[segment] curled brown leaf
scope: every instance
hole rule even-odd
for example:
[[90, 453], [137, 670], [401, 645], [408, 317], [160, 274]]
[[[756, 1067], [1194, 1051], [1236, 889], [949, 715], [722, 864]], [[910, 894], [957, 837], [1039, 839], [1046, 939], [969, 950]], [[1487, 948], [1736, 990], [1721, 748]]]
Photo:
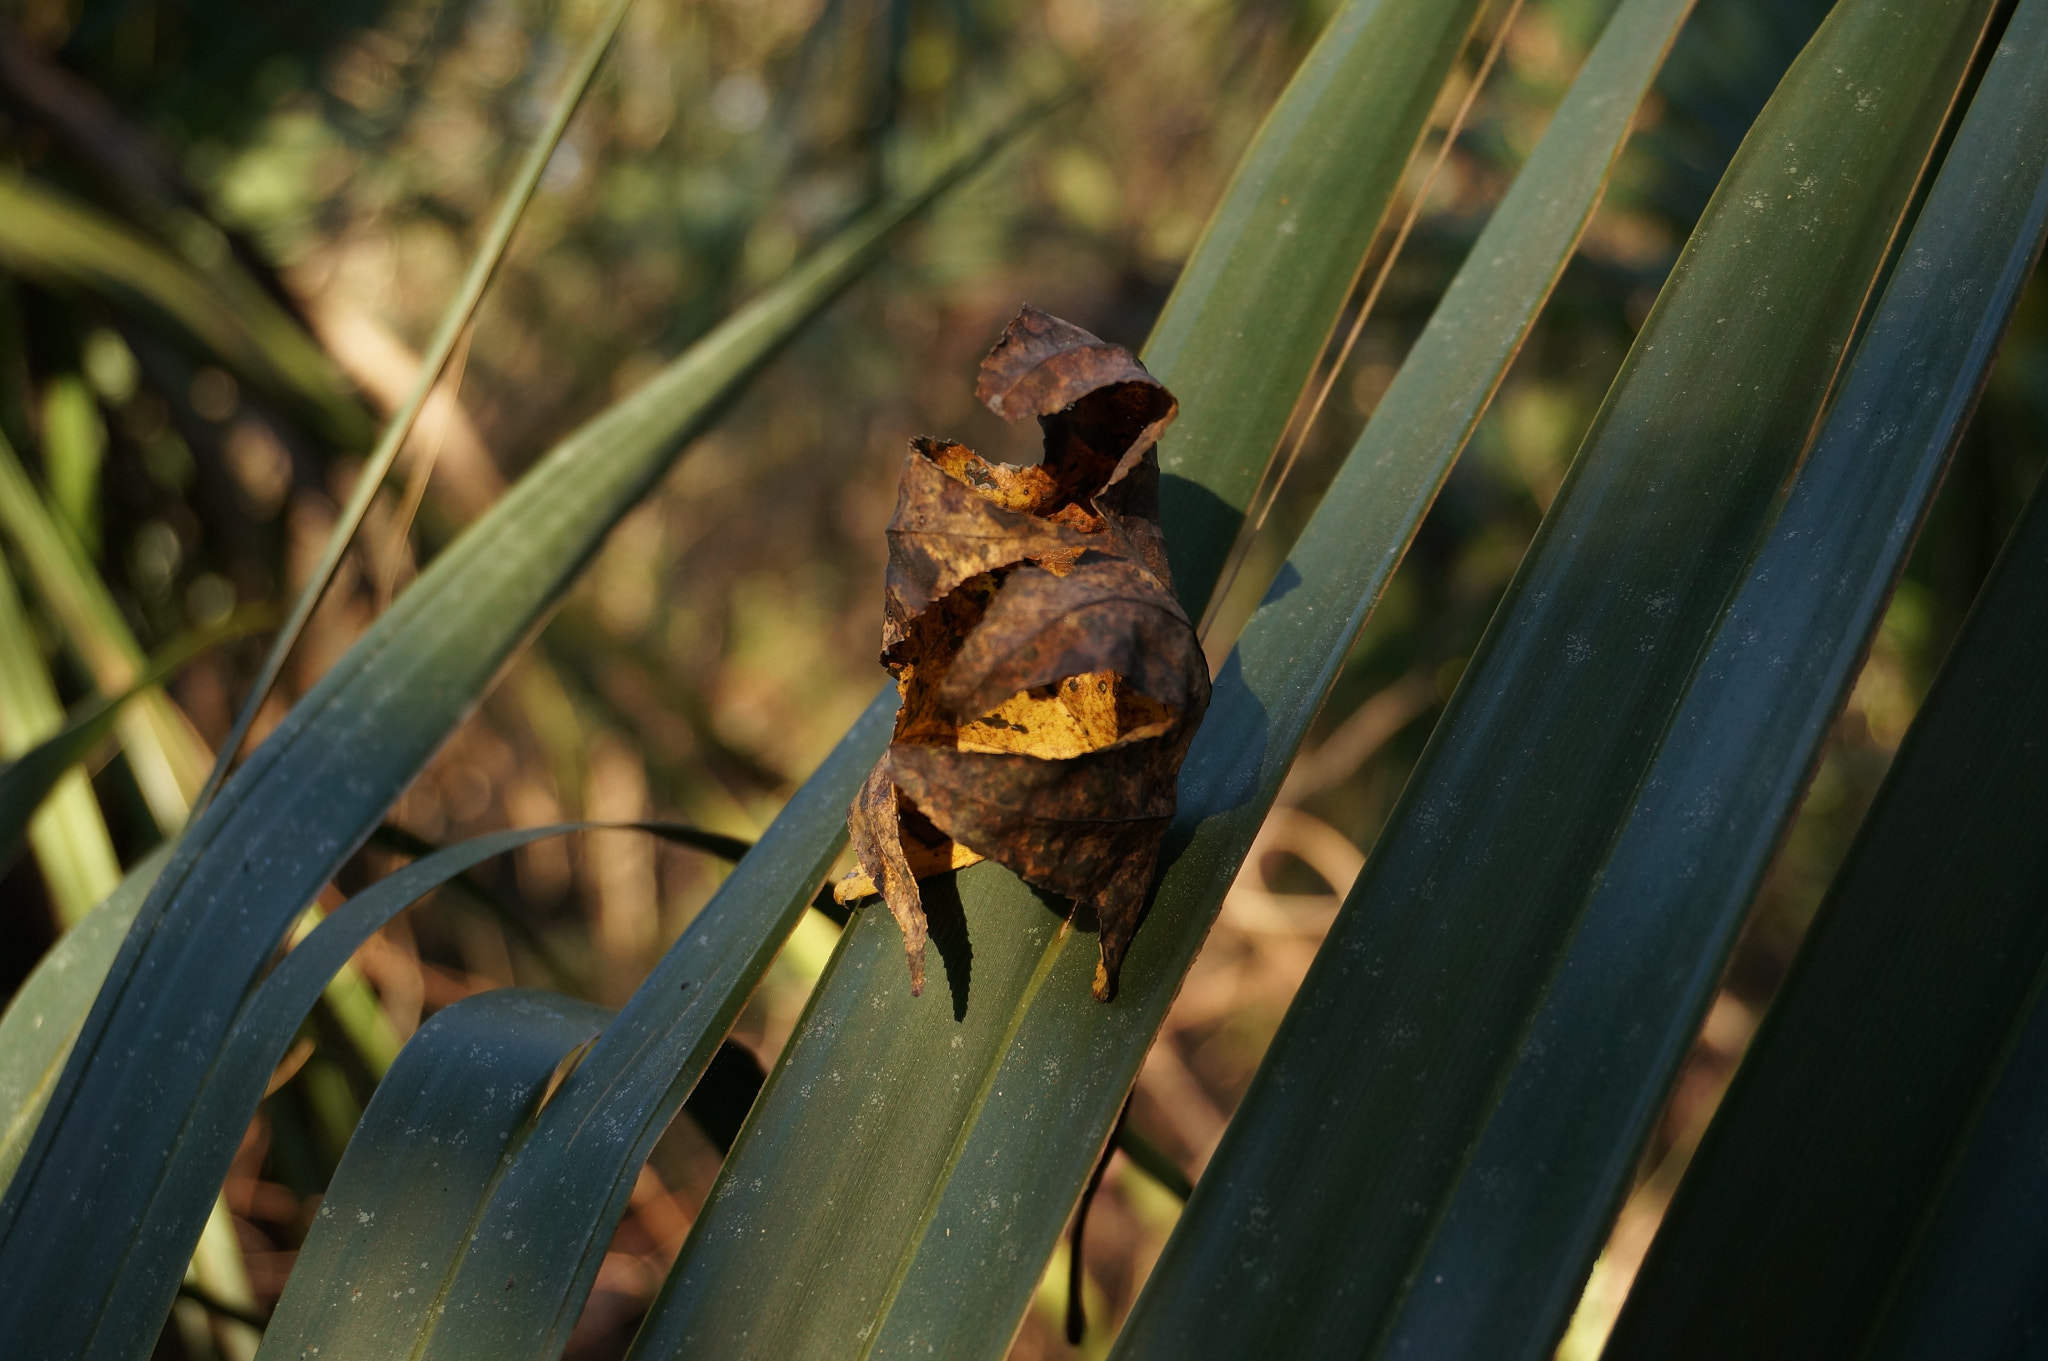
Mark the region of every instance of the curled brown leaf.
[[1173, 806], [1178, 770], [1210, 697], [1207, 669], [1194, 630], [1174, 596], [1157, 512], [1157, 438], [1176, 413], [1176, 401], [1128, 351], [1027, 306], [982, 364], [976, 395], [1006, 420], [1037, 416], [1044, 433], [1044, 461], [1024, 468], [989, 462], [957, 442], [913, 440], [890, 527], [882, 656], [903, 697], [891, 746], [848, 813], [858, 869], [835, 888], [842, 902], [880, 892], [904, 932], [915, 993], [922, 990], [925, 919], [915, 879], [989, 857], [1030, 883], [1092, 907], [1099, 923], [1101, 959], [1094, 994], [1107, 1001], [1141, 915]]

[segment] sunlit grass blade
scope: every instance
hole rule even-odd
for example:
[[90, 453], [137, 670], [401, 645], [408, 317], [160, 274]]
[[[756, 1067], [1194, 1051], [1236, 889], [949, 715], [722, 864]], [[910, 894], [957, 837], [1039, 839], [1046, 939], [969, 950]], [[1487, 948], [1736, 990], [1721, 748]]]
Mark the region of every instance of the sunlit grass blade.
[[[147, 658], [106, 585], [69, 531], [52, 513], [5, 437], [0, 435], [0, 527], [19, 553], [35, 596], [62, 627], [67, 644], [89, 672], [102, 695], [124, 694], [147, 671]], [[183, 826], [191, 799], [213, 761], [193, 729], [159, 689], [150, 689], [122, 710], [116, 721], [124, 753], [159, 829], [169, 836]]]
[[504, 257], [516, 229], [561, 138], [603, 60], [633, 0], [610, 0], [580, 49], [577, 60], [553, 98], [547, 120], [528, 149], [420, 363], [410, 393], [386, 423], [336, 519], [322, 553], [272, 643], [197, 801], [204, 805], [224, 780], [297, 640], [316, 609], [423, 408]]
[[[266, 611], [243, 611], [212, 628], [194, 631], [165, 647], [127, 691], [111, 697], [101, 697], [76, 707], [70, 715], [56, 714], [63, 726], [32, 747], [11, 755], [13, 759], [0, 770], [0, 859], [6, 856], [36, 808], [115, 727], [126, 704], [165, 682], [197, 657], [224, 642], [244, 635], [271, 622]], [[12, 641], [4, 606], [0, 603], [0, 640]], [[104, 889], [84, 905], [88, 908], [104, 896]], [[0, 719], [0, 736], [6, 732], [4, 719]]]
[[325, 353], [297, 321], [254, 286], [224, 296], [219, 286], [137, 231], [13, 169], [0, 169], [0, 266], [48, 285], [88, 290], [191, 339], [255, 390], [308, 417], [316, 430], [342, 448], [361, 448], [373, 433], [369, 417]]
[[0, 1188], [10, 1183], [34, 1129], [122, 940], [169, 853], [165, 846], [140, 861], [105, 900], [63, 935], [15, 992], [0, 1020]]
[[1414, 1275], [1534, 1017], [1612, 840], [1633, 810], [1659, 740], [1812, 432], [1838, 365], [1992, 8], [1979, 2], [1919, 6], [1907, 19], [1879, 0], [1838, 5], [1751, 130], [1646, 322], [1523, 564], [1119, 1339], [1118, 1355], [1172, 1358], [1381, 1349], [1407, 1292], [1435, 1288]]
[[[893, 924], [872, 912], [854, 922], [638, 1343], [635, 1355], [760, 1354], [999, 1353], [1099, 1153], [1147, 1046], [1343, 656], [1577, 241], [1652, 76], [1687, 7], [1683, 0], [1639, 0], [1623, 9], [1351, 454], [1268, 602], [1224, 672], [1183, 776], [1169, 867], [1110, 1007], [1089, 998], [1094, 943], [1063, 928], [1057, 909], [993, 866], [959, 873], [955, 906], [943, 880], [926, 881], [935, 921], [966, 920], [934, 935], [950, 989], [911, 1000]], [[781, 1299], [744, 1296], [739, 1283], [776, 1268], [817, 1283]], [[836, 1207], [830, 1226], [816, 1223], [816, 1204]]]
[[1668, 1090], [1708, 1008], [1745, 915], [1861, 661], [2039, 253], [2048, 203], [2048, 99], [2018, 99], [2030, 72], [2048, 69], [2048, 25], [2017, 45], [2013, 33], [1979, 89], [1814, 447], [1768, 537], [1720, 622], [1590, 895], [1575, 937], [1415, 1278], [1432, 1285], [1409, 1294], [1389, 1334], [1391, 1350], [1446, 1358], [1545, 1357], [1572, 1310]]
[[542, 993], [508, 988], [464, 1000], [432, 1017], [407, 1046], [373, 1098], [325, 1195], [264, 1339], [263, 1357], [403, 1357], [425, 1318], [437, 1307], [449, 1263], [459, 1258], [474, 1227], [480, 1189], [488, 1185], [567, 1055], [595, 1035], [611, 1014], [599, 1007]]
[[[2048, 954], [2048, 765], [2040, 735], [2048, 729], [2048, 497], [2037, 489], [1907, 737], [1810, 934], [1702, 1143], [1636, 1281], [1606, 1354], [1610, 1358], [1859, 1355], [1889, 1303], [1907, 1334], [1930, 1323], [1913, 1308], [1940, 1304], [1959, 1331], [1914, 1355], [1994, 1357], [2026, 1351], [1988, 1343], [2028, 1336], [2039, 1302], [2039, 1277], [2012, 1280], [2040, 1226], [1972, 1245], [2038, 1192], [2040, 1128], [2003, 1122], [2041, 1092], [2041, 1071], [2012, 1068], [2027, 1050], [2011, 1048], [2038, 1002]], [[2016, 1157], [2028, 1163], [2028, 1191], [2011, 1207], [1988, 1205], [1969, 1181]], [[1915, 1295], [1971, 1260], [2014, 1254], [1984, 1286], [1920, 1300]], [[1986, 1217], [1979, 1225], [1953, 1219], [1921, 1240], [1951, 1183]], [[1943, 1244], [1971, 1253], [1943, 1261]]]
[[11, 864], [21, 836], [26, 832], [57, 915], [67, 925], [78, 921], [109, 893], [122, 876], [111, 838], [79, 759], [92, 743], [71, 751], [63, 742], [64, 715], [52, 680], [5, 561], [0, 556], [0, 754], [13, 758], [0, 772], [0, 870]]
[[1361, 269], [1449, 72], [1482, 7], [1478, 0], [1351, 0], [1334, 14], [1240, 162], [1144, 346], [1144, 362], [1180, 399], [1180, 416], [1160, 449], [1161, 501], [1175, 586], [1191, 617], [1200, 618], [1258, 483]]
[[641, 387], [565, 440], [445, 552], [299, 703], [188, 830], [121, 952], [0, 1213], [0, 1268], [17, 1286], [0, 1297], [0, 1352], [81, 1356], [89, 1336], [151, 1337], [165, 1294], [152, 1282], [115, 1302], [108, 1293], [161, 1169], [152, 1160], [123, 1157], [121, 1149], [172, 1143], [237, 1007], [287, 925], [364, 838], [616, 524], [747, 377], [875, 258], [898, 228], [945, 187], [985, 160], [1001, 138], [969, 149], [922, 189], [864, 217]]

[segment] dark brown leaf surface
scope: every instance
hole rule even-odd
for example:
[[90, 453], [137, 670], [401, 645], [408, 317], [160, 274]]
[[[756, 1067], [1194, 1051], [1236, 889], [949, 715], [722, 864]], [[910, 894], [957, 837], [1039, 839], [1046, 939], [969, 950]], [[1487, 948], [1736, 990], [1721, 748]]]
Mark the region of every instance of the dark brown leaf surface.
[[926, 924], [916, 879], [988, 857], [1029, 882], [1094, 908], [1102, 951], [1094, 995], [1108, 1001], [1149, 890], [1182, 761], [1209, 698], [1209, 675], [1194, 630], [1174, 597], [1159, 520], [1156, 440], [1177, 410], [1175, 399], [1128, 351], [1027, 306], [982, 364], [976, 395], [1006, 420], [1037, 416], [1044, 433], [1044, 461], [1024, 468], [993, 464], [958, 443], [919, 437], [904, 465], [889, 540], [882, 656], [903, 696], [892, 744], [849, 811], [849, 829], [860, 868], [834, 889], [841, 902], [880, 893], [904, 932], [915, 992], [922, 990]]

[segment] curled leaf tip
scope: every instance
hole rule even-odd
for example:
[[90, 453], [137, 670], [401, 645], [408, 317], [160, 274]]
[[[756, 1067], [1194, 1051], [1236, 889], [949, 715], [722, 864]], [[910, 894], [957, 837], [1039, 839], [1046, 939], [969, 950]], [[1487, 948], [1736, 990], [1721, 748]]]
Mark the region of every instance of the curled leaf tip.
[[1209, 698], [1208, 670], [1193, 628], [1174, 597], [1159, 520], [1156, 441], [1177, 410], [1175, 399], [1128, 351], [1027, 306], [983, 362], [976, 395], [1007, 420], [1036, 415], [1044, 433], [1044, 460], [1028, 468], [990, 462], [955, 441], [919, 437], [903, 466], [889, 538], [882, 657], [902, 693], [892, 744], [848, 814], [859, 869], [834, 888], [841, 902], [879, 892], [904, 932], [918, 990], [926, 926], [916, 879], [987, 857], [1034, 885], [1093, 907], [1100, 925], [1102, 961], [1093, 993], [1106, 1001], [1142, 912], [1164, 832], [1173, 814], [1177, 773]]

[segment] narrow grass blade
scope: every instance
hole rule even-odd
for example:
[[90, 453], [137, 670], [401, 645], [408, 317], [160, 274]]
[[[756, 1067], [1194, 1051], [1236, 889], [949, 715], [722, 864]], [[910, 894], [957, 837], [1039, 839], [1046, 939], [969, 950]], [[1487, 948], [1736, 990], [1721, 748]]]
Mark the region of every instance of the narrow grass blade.
[[1427, 123], [1430, 110], [1482, 6], [1479, 0], [1349, 0], [1332, 18], [1248, 148], [1143, 349], [1146, 365], [1180, 397], [1180, 417], [1160, 449], [1161, 501], [1175, 586], [1191, 617], [1200, 618], [1254, 490], [1326, 343]]
[[0, 265], [45, 285], [86, 289], [189, 338], [256, 390], [308, 418], [323, 436], [343, 448], [361, 448], [371, 434], [370, 418], [319, 345], [283, 309], [253, 286], [227, 297], [210, 281], [143, 235], [92, 208], [11, 169], [0, 169]]
[[[1892, 1292], [1961, 1264], [1922, 1251], [1915, 1272], [1901, 1272], [1973, 1133], [1981, 1149], [1961, 1158], [1964, 1168], [1992, 1153], [2026, 1158], [2039, 1184], [2039, 1129], [1982, 1122], [2010, 1108], [2011, 1096], [1983, 1104], [2029, 1011], [2037, 1007], [2048, 942], [2048, 611], [2048, 498], [2038, 488], [1905, 741], [1780, 996], [1772, 1007], [1677, 1194], [1604, 1355], [1615, 1358], [1858, 1356]], [[1977, 1314], [1954, 1315], [1965, 1337], [2024, 1327], [2040, 1304], [2038, 1277], [2026, 1278], [2020, 1300], [2000, 1291], [1949, 1299]], [[2023, 1355], [2027, 1349], [1952, 1345], [1948, 1338], [1921, 1356]], [[2002, 1086], [2038, 1101], [2041, 1073], [2008, 1068]], [[1967, 1238], [1978, 1225], [1951, 1222], [1938, 1231]], [[2033, 1224], [2009, 1244], [2040, 1243]], [[1976, 1246], [1973, 1257], [1998, 1256], [1997, 1241]], [[2013, 1261], [1991, 1278], [2011, 1288]], [[1996, 1208], [1980, 1228], [1996, 1230]], [[2023, 1149], [1997, 1148], [2018, 1136]]]
[[[221, 643], [245, 635], [269, 621], [261, 612], [243, 612], [212, 628], [195, 631], [172, 643], [150, 662], [140, 678], [124, 693], [87, 702], [68, 715], [57, 714], [64, 726], [36, 745], [19, 752], [0, 772], [0, 857], [6, 856], [37, 807], [115, 727], [126, 704], [165, 682], [193, 660]], [[0, 605], [0, 640], [12, 639], [4, 605]], [[7, 733], [4, 717], [0, 718], [0, 737]]]
[[1798, 460], [1992, 7], [1977, 1], [1916, 6], [1907, 16], [1879, 0], [1847, 0], [1836, 8], [1750, 132], [1641, 332], [1547, 518], [1117, 1343], [1122, 1357], [1308, 1355], [1339, 1349], [1380, 1354], [1407, 1291], [1433, 1289], [1414, 1275], [1508, 1074], [1614, 837], [1632, 812], [1659, 740]]
[[541, 992], [507, 988], [466, 999], [432, 1017], [411, 1040], [378, 1088], [335, 1172], [264, 1338], [261, 1356], [292, 1358], [320, 1355], [362, 1358], [403, 1355], [420, 1322], [436, 1305], [448, 1262], [459, 1257], [474, 1225], [478, 1194], [540, 1104], [565, 1057], [596, 1035], [611, 1015], [606, 1009]]
[[[1342, 658], [1577, 241], [1663, 53], [1688, 8], [1682, 0], [1634, 0], [1622, 10], [1381, 404], [1223, 675], [1183, 774], [1167, 872], [1127, 962], [1120, 997], [1106, 1009], [1088, 997], [1094, 942], [1065, 928], [1060, 910], [993, 866], [957, 875], [958, 905], [945, 900], [945, 880], [927, 880], [926, 897], [950, 990], [910, 1000], [894, 925], [872, 911], [855, 920], [639, 1341], [636, 1356], [999, 1354], [1101, 1149], [1143, 1055]], [[805, 1284], [780, 1298], [743, 1297], [739, 1284], [777, 1266]], [[815, 1205], [836, 1206], [831, 1226], [816, 1224]]]
[[548, 119], [530, 147], [502, 200], [460, 286], [423, 355], [411, 392], [386, 424], [335, 521], [322, 554], [271, 645], [196, 803], [202, 806], [210, 800], [238, 756], [249, 731], [303, 629], [319, 603], [405, 441], [503, 259], [518, 224], [562, 136], [612, 42], [633, 0], [610, 0], [551, 105]]
[[[76, 768], [77, 754], [58, 753], [55, 759], [38, 759], [51, 746], [46, 736], [64, 725], [58, 696], [4, 558], [0, 558], [0, 753], [15, 758], [0, 771], [0, 868], [11, 862], [20, 838], [26, 831], [54, 906], [66, 925], [78, 921], [118, 883], [121, 876], [112, 841], [84, 771]], [[33, 777], [18, 780], [14, 773], [26, 763], [32, 767]]]
[[168, 848], [160, 848], [135, 865], [110, 896], [63, 935], [43, 957], [0, 1015], [0, 1189], [10, 1183], [81, 1027], [135, 915], [168, 856]]
[[1438, 1227], [1389, 1337], [1389, 1351], [1443, 1358], [1547, 1358], [1562, 1333], [1671, 1084], [1719, 983], [1729, 951], [1867, 647], [2039, 254], [2048, 215], [2048, 42], [2048, 23], [2023, 30], [2024, 14], [1981, 84], [1815, 446], [1741, 588], [1728, 606], [1590, 895], [1578, 931]]
[[[0, 436], [0, 527], [18, 550], [36, 596], [61, 626], [71, 649], [91, 674], [100, 693], [110, 695], [126, 692], [148, 668], [146, 658], [108, 589], [74, 538], [51, 512], [4, 436]], [[212, 758], [184, 718], [159, 690], [150, 690], [122, 711], [116, 722], [126, 757], [159, 829], [168, 836], [183, 827], [191, 795], [199, 788]]]
[[0, 1213], [0, 1270], [15, 1286], [0, 1297], [0, 1352], [81, 1356], [96, 1328], [134, 1338], [153, 1328], [166, 1295], [153, 1280], [116, 1300], [108, 1292], [162, 1169], [122, 1150], [170, 1145], [240, 1003], [289, 921], [320, 889], [466, 712], [602, 540], [739, 385], [868, 264], [915, 211], [991, 153], [994, 142], [968, 151], [925, 188], [862, 219], [657, 376], [563, 442], [438, 559], [295, 708], [188, 831], [132, 930]]

